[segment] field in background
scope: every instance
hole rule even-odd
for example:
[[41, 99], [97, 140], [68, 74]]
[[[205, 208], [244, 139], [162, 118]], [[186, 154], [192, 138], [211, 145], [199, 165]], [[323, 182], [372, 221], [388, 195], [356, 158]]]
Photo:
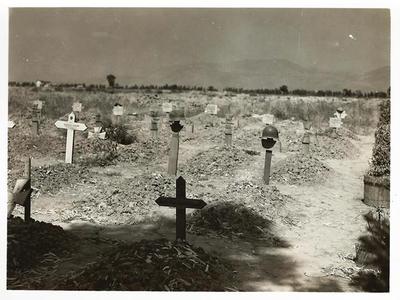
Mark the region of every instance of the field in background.
[[43, 113], [47, 118], [55, 120], [71, 112], [72, 103], [77, 101], [82, 102], [84, 113], [100, 113], [103, 118], [111, 118], [112, 109], [115, 103], [123, 104], [125, 116], [136, 113], [139, 118], [149, 114], [150, 109], [161, 111], [161, 105], [165, 102], [172, 102], [175, 106], [184, 107], [188, 118], [204, 111], [206, 105], [210, 103], [217, 104], [219, 108], [218, 116], [222, 117], [229, 111], [236, 116], [240, 115], [247, 116], [254, 114], [272, 113], [279, 120], [291, 119], [300, 120], [308, 119], [312, 121], [314, 127], [319, 129], [327, 127], [330, 118], [339, 106], [343, 107], [348, 116], [344, 121], [344, 126], [357, 134], [368, 135], [374, 132], [378, 119], [378, 106], [382, 99], [376, 98], [354, 98], [312, 97], [264, 95], [233, 94], [225, 92], [208, 92], [194, 91], [178, 93], [163, 92], [158, 94], [142, 92], [122, 93], [71, 91], [58, 92], [54, 91], [38, 91], [34, 88], [12, 87], [9, 91], [9, 119], [29, 118], [31, 102], [35, 100], [45, 101]]

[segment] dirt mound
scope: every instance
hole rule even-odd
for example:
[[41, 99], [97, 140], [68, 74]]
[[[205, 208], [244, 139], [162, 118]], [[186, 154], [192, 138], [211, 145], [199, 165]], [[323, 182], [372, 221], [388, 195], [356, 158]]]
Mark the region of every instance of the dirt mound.
[[33, 168], [31, 173], [32, 179], [32, 187], [36, 189], [41, 193], [47, 193], [54, 194], [58, 192], [61, 188], [66, 187], [72, 188], [76, 185], [86, 183], [90, 180], [90, 174], [88, 168], [81, 166], [73, 164], [65, 164], [63, 163], [54, 165]]
[[91, 190], [83, 200], [74, 201], [74, 216], [83, 220], [93, 222], [99, 224], [134, 224], [146, 219], [153, 214], [158, 206], [154, 201], [161, 195], [175, 195], [175, 180], [162, 174], [150, 174], [134, 178], [117, 180], [110, 178], [106, 178], [96, 185], [96, 188]]
[[76, 160], [81, 164], [87, 166], [106, 166], [114, 163], [114, 161], [117, 157], [117, 143], [110, 140], [90, 139], [85, 143], [86, 151]]
[[271, 181], [275, 181], [281, 183], [298, 185], [306, 183], [316, 183], [321, 181], [327, 178], [328, 173], [331, 171], [329, 167], [319, 160], [311, 155], [297, 154], [288, 157], [280, 161], [272, 167]]
[[234, 147], [218, 147], [218, 146], [200, 153], [185, 163], [180, 169], [180, 173], [184, 175], [188, 174], [205, 179], [211, 176], [231, 176], [233, 175], [232, 171], [238, 168], [252, 157], [253, 155], [241, 149]]
[[115, 161], [122, 162], [141, 164], [148, 164], [153, 162], [164, 158], [162, 157], [168, 154], [169, 148], [167, 141], [162, 139], [160, 140], [153, 139], [149, 139], [149, 140], [128, 145], [118, 145], [118, 155]]
[[214, 196], [218, 201], [208, 205], [202, 210], [195, 211], [189, 219], [189, 224], [188, 228], [189, 232], [196, 234], [216, 234], [229, 237], [248, 238], [254, 238], [268, 240], [271, 245], [278, 245], [283, 246], [285, 243], [273, 234], [275, 222], [284, 223], [287, 225], [295, 225], [294, 216], [289, 216], [285, 207], [295, 200], [288, 195], [284, 195], [274, 186], [259, 185], [255, 182], [246, 180], [229, 184], [224, 192]]
[[57, 149], [65, 149], [65, 139], [61, 136], [56, 136], [44, 134], [36, 137], [30, 135], [20, 134], [16, 131], [9, 131], [8, 138], [8, 169], [15, 171], [23, 170], [24, 165], [24, 161], [27, 157], [40, 158], [45, 157], [49, 155], [49, 149], [52, 149], [52, 157], [62, 158], [62, 154], [59, 152], [57, 152]]
[[352, 159], [357, 158], [360, 152], [358, 148], [354, 145], [350, 139], [340, 135], [334, 138], [330, 136], [326, 135], [318, 135], [317, 139], [317, 144], [310, 145], [310, 150], [313, 154], [319, 158], [324, 159]]
[[37, 264], [43, 260], [45, 254], [61, 255], [69, 252], [75, 242], [73, 236], [67, 233], [59, 226], [55, 226], [49, 223], [34, 221], [26, 223], [20, 218], [12, 218], [8, 220], [7, 229], [7, 271], [9, 276], [16, 272], [24, 270]]
[[[317, 135], [314, 134], [310, 135], [310, 153], [314, 154], [312, 155], [321, 159], [351, 159], [355, 158], [359, 155], [359, 151], [356, 147], [348, 137], [339, 135], [335, 137], [329, 134], [322, 134], [320, 133]], [[282, 143], [283, 150], [287, 152], [303, 152], [303, 143], [302, 145], [303, 133], [295, 133], [291, 135], [285, 134], [280, 136]]]
[[128, 245], [121, 246], [99, 256], [90, 264], [78, 271], [71, 273], [60, 279], [56, 289], [69, 290], [109, 290], [118, 291], [122, 290], [129, 291], [225, 291], [232, 287], [232, 268], [217, 258], [209, 255], [201, 248], [196, 248], [185, 242], [171, 242], [164, 239], [150, 241], [144, 240]]
[[190, 118], [191, 121], [198, 125], [200, 125], [204, 127], [220, 127], [222, 124], [223, 119], [222, 119], [217, 116], [204, 113], [201, 113], [197, 115]]

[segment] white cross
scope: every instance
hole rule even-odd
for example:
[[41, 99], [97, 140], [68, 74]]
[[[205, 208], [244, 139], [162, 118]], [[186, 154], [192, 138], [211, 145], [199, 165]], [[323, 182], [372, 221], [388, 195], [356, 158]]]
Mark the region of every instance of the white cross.
[[14, 128], [15, 126], [15, 125], [14, 121], [8, 121], [8, 128]]
[[338, 118], [339, 119], [344, 119], [347, 115], [345, 111], [341, 112], [343, 113], [335, 112], [334, 116]]
[[72, 112], [68, 117], [68, 121], [62, 121], [60, 120], [55, 123], [55, 126], [58, 128], [67, 129], [66, 153], [65, 158], [65, 162], [71, 164], [73, 161], [74, 136], [74, 131], [76, 130], [83, 131], [87, 129], [86, 125], [82, 123], [75, 123], [75, 114]]
[[102, 127], [94, 127], [94, 132], [90, 132], [88, 133], [88, 137], [89, 139], [93, 138], [97, 137], [95, 138], [104, 139], [102, 140], [106, 139], [106, 132], [101, 132]]

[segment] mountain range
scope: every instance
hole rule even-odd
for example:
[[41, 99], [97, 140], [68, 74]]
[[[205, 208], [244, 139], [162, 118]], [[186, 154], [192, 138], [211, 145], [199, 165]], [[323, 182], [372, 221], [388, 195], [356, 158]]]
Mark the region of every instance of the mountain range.
[[160, 68], [139, 76], [132, 77], [127, 74], [115, 74], [118, 82], [126, 84], [151, 84], [162, 85], [167, 83], [170, 84], [206, 86], [213, 86], [218, 88], [235, 87], [248, 89], [263, 88], [276, 88], [286, 84], [290, 90], [297, 89], [320, 90], [341, 90], [345, 88], [354, 90], [369, 91], [386, 91], [390, 84], [390, 67], [386, 66], [360, 74], [350, 72], [330, 71], [326, 71], [315, 68], [304, 67], [284, 59], [266, 59], [264, 60], [242, 60], [229, 63], [196, 63], [187, 65], [174, 65]]

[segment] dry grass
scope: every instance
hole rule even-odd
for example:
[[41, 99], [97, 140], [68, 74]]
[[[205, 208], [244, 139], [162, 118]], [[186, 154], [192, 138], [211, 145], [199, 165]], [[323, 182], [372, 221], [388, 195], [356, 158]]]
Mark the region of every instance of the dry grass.
[[227, 95], [221, 92], [210, 92], [206, 94], [201, 92], [169, 93], [154, 95], [141, 92], [123, 93], [118, 93], [79, 91], [66, 91], [62, 92], [50, 91], [36, 91], [31, 88], [23, 88], [11, 87], [9, 91], [9, 113], [15, 117], [28, 117], [31, 102], [39, 99], [45, 101], [43, 115], [50, 119], [56, 119], [70, 112], [73, 102], [78, 101], [82, 103], [85, 112], [99, 113], [103, 116], [111, 116], [113, 105], [118, 102], [123, 105], [126, 114], [135, 112], [145, 114], [154, 107], [160, 108], [161, 104], [166, 101], [171, 101], [179, 105], [185, 106], [188, 118], [203, 111], [207, 103], [213, 103], [218, 104], [219, 110], [218, 115], [222, 117], [229, 112], [235, 115], [245, 115], [269, 113], [274, 114], [276, 118], [281, 120], [293, 118], [297, 120], [311, 119], [315, 128], [320, 128], [328, 126], [329, 120], [339, 106], [343, 107], [348, 115], [344, 122], [345, 127], [359, 134], [371, 134], [376, 127], [378, 119], [378, 104], [383, 100], [379, 99], [366, 99], [362, 98], [344, 99], [329, 97], [307, 97], [291, 96], [259, 95], [253, 96], [241, 94], [235, 95]]

